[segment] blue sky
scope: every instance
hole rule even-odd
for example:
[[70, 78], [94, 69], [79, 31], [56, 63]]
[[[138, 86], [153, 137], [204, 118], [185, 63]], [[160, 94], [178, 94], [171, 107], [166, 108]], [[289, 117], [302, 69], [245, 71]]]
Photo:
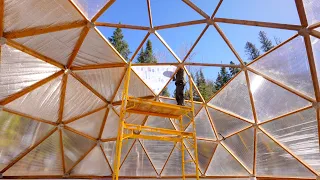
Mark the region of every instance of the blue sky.
[[[224, 0], [216, 16], [216, 17], [248, 20], [263, 21], [290, 24], [300, 24], [299, 19], [294, 0]], [[117, 0], [98, 20], [98, 22], [105, 22], [129, 24], [134, 25], [149, 26], [147, 5], [146, 0]], [[270, 39], [277, 37], [284, 41], [296, 33], [292, 31], [247, 26], [219, 23], [219, 25], [243, 60], [248, 61], [243, 48], [248, 40], [253, 43], [258, 47], [260, 46], [257, 36], [260, 30], [265, 31]], [[228, 63], [231, 61], [238, 63], [235, 57], [213, 26], [208, 29], [194, 50], [192, 62], [215, 63]], [[180, 22], [193, 20], [204, 19], [180, 0], [151, 0], [151, 4], [154, 26]], [[206, 24], [188, 26], [157, 31], [182, 60], [183, 55], [190, 47], [204, 28]], [[124, 36], [129, 45], [132, 55], [144, 37], [148, 33], [145, 31], [123, 29]], [[148, 38], [152, 41], [155, 54], [159, 57], [158, 62], [175, 62], [174, 58], [153, 34]], [[219, 0], [193, 0], [194, 3], [209, 15], [211, 16]], [[209, 67], [203, 68], [206, 78], [214, 80], [220, 68]], [[107, 37], [111, 37], [114, 28], [98, 27], [101, 32]], [[194, 71], [200, 68], [196, 67]]]

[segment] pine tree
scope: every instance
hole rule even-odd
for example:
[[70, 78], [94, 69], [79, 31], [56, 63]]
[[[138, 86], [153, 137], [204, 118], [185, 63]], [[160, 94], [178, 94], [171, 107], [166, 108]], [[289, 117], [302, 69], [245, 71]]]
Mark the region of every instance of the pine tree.
[[217, 90], [221, 89], [224, 85], [225, 84], [230, 80], [230, 75], [227, 71], [225, 67], [221, 67], [220, 72], [219, 71], [215, 84], [216, 91]]
[[[230, 76], [232, 77], [237, 74], [240, 70], [239, 68], [229, 67]], [[230, 61], [230, 65], [234, 65], [236, 64], [232, 61]]]
[[245, 52], [248, 57], [248, 60], [253, 60], [260, 56], [260, 52], [253, 43], [249, 42], [247, 42], [245, 46]]
[[259, 40], [261, 44], [261, 49], [265, 52], [266, 52], [273, 48], [274, 47], [271, 40], [267, 37], [267, 35], [264, 31], [260, 31], [259, 34]]
[[145, 62], [148, 63], [156, 63], [157, 61], [153, 54], [152, 42], [149, 40], [148, 40], [146, 45], [145, 54], [144, 53], [145, 57]]
[[121, 29], [120, 28], [116, 28], [112, 36], [107, 39], [110, 41], [110, 42], [115, 48], [122, 56], [125, 60], [128, 60], [131, 52], [130, 52], [128, 43], [124, 40], [124, 36]]
[[170, 94], [167, 87], [165, 87], [161, 93], [160, 95], [163, 96], [170, 97]]
[[137, 63], [145, 63], [145, 54], [143, 48], [141, 48], [139, 55], [138, 53]]

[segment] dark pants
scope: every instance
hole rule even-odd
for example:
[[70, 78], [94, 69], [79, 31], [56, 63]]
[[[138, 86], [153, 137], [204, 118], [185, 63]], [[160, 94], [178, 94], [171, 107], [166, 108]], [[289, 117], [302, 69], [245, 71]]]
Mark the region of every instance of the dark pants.
[[176, 87], [176, 100], [178, 105], [184, 105], [184, 90], [185, 84], [182, 82], [177, 82], [175, 83]]

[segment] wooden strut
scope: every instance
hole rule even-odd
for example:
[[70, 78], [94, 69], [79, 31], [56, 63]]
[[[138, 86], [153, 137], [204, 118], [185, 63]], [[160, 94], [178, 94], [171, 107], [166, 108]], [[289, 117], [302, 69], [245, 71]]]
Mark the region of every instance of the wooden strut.
[[65, 128], [63, 129], [69, 130], [69, 131], [84, 137], [90, 140], [95, 141], [98, 139], [91, 136], [79, 131], [72, 128], [67, 125], [63, 127]]
[[111, 5], [117, 0], [110, 0], [99, 10], [101, 11], [97, 11], [99, 12], [92, 18], [91, 22], [95, 22], [110, 6], [111, 8]]
[[104, 97], [98, 92], [87, 83], [80, 77], [73, 72], [71, 72], [71, 75], [77, 80], [84, 86], [94, 94], [107, 104], [110, 102], [106, 100], [105, 97]]
[[159, 175], [151, 159], [144, 146], [138, 138], [137, 142], [138, 141], [142, 148], [147, 157], [153, 168], [157, 175]]
[[6, 98], [0, 101], [0, 105], [5, 105], [13, 101], [26, 94], [43, 85], [53, 80], [62, 74], [63, 74], [63, 71], [61, 70], [46, 78], [39, 81], [32, 85], [25, 88], [18, 92], [13, 94]]
[[320, 39], [320, 32], [319, 32], [315, 30], [311, 30], [310, 32], [310, 36], [311, 35], [315, 37]]
[[292, 93], [308, 101], [312, 102], [316, 101], [314, 99], [308, 96], [303, 94], [296, 90], [273, 79], [264, 74], [257, 71], [249, 67], [248, 68], [246, 68], [250, 71], [248, 72], [251, 72], [262, 77], [267, 80], [275, 84]]
[[257, 115], [254, 101], [253, 94], [251, 90], [251, 84], [249, 78], [248, 71], [246, 70], [244, 71], [246, 79], [246, 80], [248, 91], [249, 96], [252, 110], [255, 123], [256, 125], [258, 122]]
[[61, 159], [63, 170], [64, 175], [66, 172], [66, 164], [64, 154], [63, 138], [63, 134], [61, 129], [57, 130], [59, 131], [59, 140], [60, 148], [61, 158], [63, 159]]
[[257, 150], [258, 143], [257, 140], [258, 142], [257, 137], [257, 131], [258, 129], [257, 128], [259, 127], [255, 126], [254, 129], [254, 147], [253, 162], [253, 173], [252, 171], [253, 176], [256, 176], [257, 172], [256, 174], [257, 164], [256, 166], [257, 162], [257, 152], [258, 148]]
[[171, 48], [161, 36], [156, 30], [154, 34], [157, 36], [157, 37], [162, 43], [169, 51], [175, 58], [180, 64], [182, 61], [180, 59]]
[[255, 21], [243, 20], [234, 19], [220, 18], [214, 18], [214, 22], [226, 23], [231, 24], [236, 24], [250, 26], [266, 27], [269, 28], [283, 29], [290, 30], [294, 30], [298, 31], [303, 28], [303, 27], [299, 25], [283, 24], [276, 23], [264, 22]]
[[272, 135], [267, 132], [262, 128], [259, 125], [258, 127], [261, 132], [262, 132], [274, 142], [287, 152], [289, 154], [293, 157], [298, 161], [311, 172], [315, 175], [317, 176], [318, 174], [316, 170], [315, 170], [306, 163], [292, 152], [286, 147], [276, 140]]
[[153, 27], [152, 16], [151, 7], [150, 0], [146, 0], [147, 2], [148, 11], [149, 23], [151, 30]]
[[67, 124], [75, 121], [82, 118], [90, 115], [101, 110], [108, 107], [106, 106], [108, 105], [105, 105], [96, 109], [80, 115], [67, 120], [65, 120], [61, 123]]
[[25, 37], [38, 35], [55, 32], [60, 31], [68, 30], [70, 29], [79, 28], [85, 26], [87, 23], [87, 21], [75, 21], [75, 22], [60, 24], [53, 26], [43, 26], [25, 29], [17, 31], [7, 32], [4, 33], [3, 36], [10, 39], [21, 38]]
[[154, 28], [155, 30], [159, 30], [173, 28], [185, 26], [195, 25], [202, 24], [206, 23], [208, 21], [205, 19], [199, 19], [201, 20], [197, 20], [182, 22], [171, 24], [163, 25], [159, 26], [155, 26]]
[[151, 28], [149, 27], [143, 26], [131, 25], [125, 24], [121, 24], [103, 22], [96, 22], [94, 24], [97, 26], [99, 26], [111, 27], [116, 28], [126, 29], [141, 30], [148, 30]]
[[0, 37], [3, 37], [4, 31], [4, 0], [1, 0], [0, 3], [0, 22], [1, 20], [0, 25]]
[[193, 3], [189, 0], [181, 0], [194, 10], [206, 19], [208, 19], [211, 17], [208, 15]]
[[84, 41], [90, 29], [88, 27], [84, 27], [75, 46], [73, 50], [71, 55], [70, 56], [67, 64], [67, 68], [70, 68], [78, 53], [82, 44]]
[[3, 111], [13, 114], [23, 117], [34, 120], [39, 122], [48, 124], [52, 125], [56, 125], [56, 123], [43, 119], [28, 115], [28, 114], [23, 113], [9, 109], [5, 107], [4, 106]]
[[[107, 108], [102, 122], [99, 132], [98, 139], [101, 139], [105, 125], [106, 124], [107, 118], [109, 114], [110, 109], [108, 108]], [[111, 110], [112, 112], [112, 109]]]
[[215, 135], [216, 139], [218, 139], [218, 132], [213, 122], [213, 116], [212, 118], [209, 112], [208, 107], [204, 106], [203, 108], [204, 108], [208, 117], [213, 130]]
[[64, 74], [62, 79], [62, 83], [61, 88], [60, 97], [59, 110], [57, 123], [61, 123], [63, 118], [63, 114], [65, 101], [66, 91], [67, 83], [68, 75], [66, 74]]
[[0, 171], [1, 175], [2, 174], [10, 168], [20, 160], [24, 157], [30, 152], [34, 149], [40, 144], [46, 140], [48, 138], [54, 133], [55, 133], [58, 128], [56, 126], [54, 129], [50, 131], [47, 135], [40, 140], [38, 142], [31, 146], [18, 156], [12, 161], [4, 168]]
[[74, 0], [68, 0], [70, 4], [74, 7], [83, 18], [89, 22], [90, 21], [83, 13], [80, 9], [73, 1]]
[[55, 66], [61, 69], [65, 69], [64, 65], [60, 63], [59, 63], [52, 59], [46, 56], [42, 55], [35, 51], [14, 41], [8, 38], [6, 44], [12, 47], [25, 53], [30, 55], [43, 61], [50, 64]]
[[112, 174], [113, 172], [112, 166], [111, 166], [106, 154], [104, 150], [103, 149], [102, 145], [101, 144], [99, 145], [105, 159], [108, 165], [111, 172]]

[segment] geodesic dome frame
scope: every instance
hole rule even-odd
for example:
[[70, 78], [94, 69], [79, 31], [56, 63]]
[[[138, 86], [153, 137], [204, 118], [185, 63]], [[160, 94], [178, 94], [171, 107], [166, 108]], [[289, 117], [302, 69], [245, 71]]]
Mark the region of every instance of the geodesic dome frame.
[[[228, 83], [208, 100], [205, 101], [196, 85], [195, 90], [201, 98], [201, 102], [197, 102], [197, 112], [196, 119], [197, 127], [200, 171], [203, 178], [213, 178], [248, 179], [254, 177], [261, 179], [277, 179], [281, 178], [304, 179], [315, 179], [320, 177], [320, 156], [319, 141], [320, 133], [319, 106], [320, 96], [318, 79], [320, 56], [320, 4], [315, 0], [294, 0], [302, 25], [295, 25], [221, 18], [214, 17], [224, 0], [220, 0], [213, 14], [209, 16], [192, 2], [188, 0], [182, 1], [200, 15], [204, 19], [157, 26], [153, 26], [150, 0], [147, 0], [150, 27], [146, 27], [126, 24], [115, 24], [96, 21], [116, 0], [102, 0], [94, 2], [83, 0], [74, 1], [60, 0], [50, 1], [40, 0], [3, 0], [0, 5], [1, 26], [0, 101], [1, 107], [0, 118], [1, 140], [0, 163], [1, 177], [8, 178], [86, 178], [111, 177], [121, 91], [127, 63], [95, 26], [102, 26], [144, 30], [147, 34], [129, 61], [132, 61], [151, 34], [155, 35], [176, 59], [177, 63], [160, 63], [132, 64], [133, 75], [129, 90], [130, 94], [138, 97], [158, 99], [165, 102], [174, 102], [173, 98], [159, 97], [160, 93], [173, 77], [167, 79], [160, 90], [155, 90], [142, 78], [144, 67], [163, 67], [175, 70], [177, 66], [182, 67], [190, 74], [185, 66], [203, 66], [234, 67], [242, 69]], [[179, 178], [180, 164], [178, 147], [174, 144], [141, 140], [132, 140], [127, 142], [124, 148], [120, 175], [124, 178]], [[293, 30], [298, 33], [248, 64], [245, 64], [219, 26], [217, 22]], [[210, 25], [214, 27], [237, 58], [240, 64], [236, 65], [206, 63], [191, 63], [186, 60]], [[180, 27], [197, 24], [207, 24], [184, 58], [179, 58], [157, 31], [163, 29]], [[132, 114], [126, 121], [137, 124], [145, 124], [169, 128], [177, 128], [171, 120]], [[192, 167], [187, 167], [187, 173], [192, 174]]]

